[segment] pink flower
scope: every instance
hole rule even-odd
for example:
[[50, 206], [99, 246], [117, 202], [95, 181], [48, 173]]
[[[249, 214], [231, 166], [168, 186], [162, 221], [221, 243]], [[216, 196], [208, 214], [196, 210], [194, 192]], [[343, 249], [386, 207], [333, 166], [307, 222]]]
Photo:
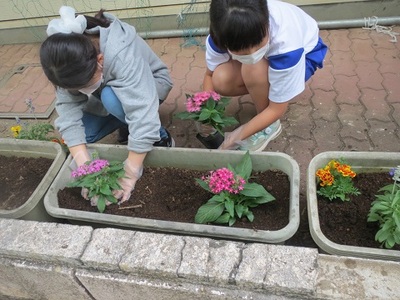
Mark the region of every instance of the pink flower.
[[211, 99], [215, 101], [219, 101], [222, 97], [217, 93], [213, 91], [209, 92], [207, 91], [203, 91], [205, 92], [200, 92], [196, 93], [192, 96], [187, 98], [186, 105], [186, 110], [189, 112], [198, 112], [201, 110], [201, 106], [206, 103], [209, 99]]
[[217, 194], [225, 191], [233, 194], [237, 194], [243, 189], [246, 182], [241, 176], [235, 174], [227, 168], [222, 168], [215, 171], [211, 171], [209, 175], [202, 178], [208, 185], [212, 193]]
[[98, 172], [109, 165], [109, 163], [107, 160], [97, 159], [96, 159], [87, 164], [82, 165], [72, 172], [71, 175], [74, 179], [75, 178]]

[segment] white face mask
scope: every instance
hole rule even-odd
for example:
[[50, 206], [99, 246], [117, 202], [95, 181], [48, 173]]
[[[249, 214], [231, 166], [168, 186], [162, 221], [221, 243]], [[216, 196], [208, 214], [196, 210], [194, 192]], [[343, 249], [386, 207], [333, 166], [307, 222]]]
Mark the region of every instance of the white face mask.
[[[103, 81], [103, 73], [101, 73], [101, 76], [99, 80], [90, 86], [77, 90], [80, 92], [87, 95], [90, 95], [98, 89], [101, 85]], [[103, 68], [103, 67], [98, 61], [97, 64], [101, 71]]]
[[229, 52], [231, 55], [233, 60], [236, 60], [243, 64], [255, 64], [261, 60], [269, 50], [269, 42], [266, 43], [266, 44], [255, 52], [251, 54], [245, 55], [238, 55], [234, 54], [229, 51]]
[[99, 80], [90, 86], [80, 89], [79, 88], [79, 92], [84, 93], [82, 94], [90, 95], [94, 92], [101, 86], [103, 79], [103, 74], [101, 74], [101, 76]]

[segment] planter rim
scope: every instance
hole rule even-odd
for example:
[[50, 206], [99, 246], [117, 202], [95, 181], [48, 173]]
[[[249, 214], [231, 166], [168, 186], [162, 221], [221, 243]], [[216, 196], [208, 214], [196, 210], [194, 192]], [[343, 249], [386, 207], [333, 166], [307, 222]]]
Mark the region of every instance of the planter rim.
[[311, 236], [319, 247], [327, 253], [336, 255], [347, 256], [354, 256], [364, 258], [376, 259], [393, 260], [400, 261], [400, 251], [395, 250], [353, 246], [338, 244], [328, 239], [321, 230], [320, 225], [318, 211], [318, 203], [316, 194], [317, 188], [316, 176], [315, 174], [318, 169], [324, 166], [328, 162], [333, 159], [342, 158], [355, 169], [362, 173], [363, 168], [363, 164], [367, 164], [366, 172], [389, 170], [400, 163], [400, 152], [368, 152], [346, 151], [327, 151], [317, 155], [311, 160], [307, 170], [307, 205], [309, 225]]
[[50, 185], [60, 169], [66, 158], [66, 154], [58, 143], [47, 141], [28, 140], [4, 138], [0, 138], [0, 154], [7, 156], [28, 157], [45, 157], [53, 160], [53, 161], [42, 180], [32, 194], [23, 205], [11, 210], [6, 210], [0, 209], [0, 217], [5, 218], [14, 218], [16, 219], [23, 218], [36, 208], [38, 204], [44, 197]]
[[[287, 164], [286, 168], [290, 170], [290, 174], [286, 171], [289, 178], [291, 187], [290, 196], [290, 209], [288, 218], [289, 222], [284, 228], [274, 231], [259, 230], [257, 231], [250, 229], [191, 223], [178, 222], [132, 217], [128, 217], [67, 209], [59, 208], [57, 197], [57, 191], [61, 188], [65, 187], [66, 181], [60, 183], [61, 179], [65, 173], [71, 160], [71, 156], [68, 157], [45, 197], [44, 202], [46, 209], [50, 215], [59, 218], [73, 219], [86, 222], [93, 222], [94, 219], [99, 223], [108, 224], [146, 230], [161, 231], [180, 234], [197, 235], [271, 243], [278, 243], [283, 242], [293, 236], [297, 230], [299, 225], [299, 189], [300, 173], [298, 163], [288, 155], [283, 153], [271, 153], [265, 152], [257, 153], [251, 152], [252, 159], [265, 160], [265, 158], [275, 158], [268, 163], [276, 164], [276, 161], [283, 162]], [[220, 150], [183, 148], [176, 147], [174, 148], [155, 148], [146, 156], [145, 165], [150, 166], [164, 157], [167, 161], [173, 159], [175, 164], [185, 160], [188, 155], [216, 155], [215, 161], [220, 164], [221, 159], [229, 159], [235, 160], [241, 159], [245, 152], [232, 150], [224, 151]], [[114, 145], [106, 145], [96, 144], [90, 146], [91, 149], [99, 151], [100, 155], [107, 150], [109, 155], [117, 155], [123, 153], [124, 157], [128, 155], [126, 146]], [[191, 169], [197, 169], [204, 163], [204, 159], [197, 162], [191, 161]], [[160, 166], [166, 167], [170, 166], [182, 167], [183, 163], [177, 166], [166, 163]], [[205, 169], [210, 170], [210, 167], [204, 168]], [[110, 160], [110, 157], [104, 156]]]

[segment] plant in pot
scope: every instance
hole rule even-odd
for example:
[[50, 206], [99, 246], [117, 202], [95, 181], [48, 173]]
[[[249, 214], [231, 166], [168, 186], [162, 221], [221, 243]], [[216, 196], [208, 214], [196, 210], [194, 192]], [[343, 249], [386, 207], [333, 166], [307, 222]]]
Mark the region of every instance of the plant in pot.
[[249, 152], [246, 152], [241, 162], [235, 168], [229, 164], [227, 168], [222, 168], [212, 171], [210, 171], [208, 175], [196, 180], [201, 187], [214, 195], [208, 202], [200, 207], [195, 217], [195, 223], [212, 223], [227, 224], [231, 226], [235, 223], [237, 218], [246, 217], [251, 223], [254, 219], [254, 216], [250, 209], [256, 207], [261, 204], [267, 203], [276, 199], [262, 186], [256, 182], [248, 182], [252, 172], [252, 164]]
[[224, 127], [238, 124], [238, 121], [233, 117], [229, 117], [225, 116], [225, 110], [227, 105], [229, 104], [230, 98], [224, 97], [213, 91], [206, 91], [202, 92], [199, 92], [192, 95], [186, 93], [186, 111], [175, 114], [176, 118], [187, 120], [194, 120], [197, 132], [196, 138], [208, 149], [217, 149], [222, 144], [224, 137], [222, 130]]
[[393, 248], [396, 244], [400, 246], [400, 189], [399, 185], [400, 181], [400, 165], [391, 170], [390, 174], [393, 179], [394, 183], [382, 187], [379, 191], [381, 194], [376, 195], [376, 200], [371, 203], [371, 207], [368, 216], [368, 222], [379, 222], [379, 229], [375, 236], [375, 240], [383, 244], [385, 248]]
[[[27, 140], [48, 141], [54, 142], [60, 144], [64, 151], [67, 153], [69, 152], [67, 145], [64, 142], [64, 140], [53, 135], [54, 130], [54, 126], [48, 123], [43, 123], [41, 122], [33, 124], [30, 124], [26, 122], [22, 123], [20, 119], [17, 116], [16, 119], [17, 125], [11, 127], [10, 129], [13, 134], [14, 138], [19, 139]], [[35, 108], [33, 104], [32, 99], [26, 99], [25, 103], [36, 122], [37, 120], [35, 113]]]
[[[137, 184], [130, 200], [119, 205], [112, 205], [106, 206], [104, 213], [99, 213], [98, 209], [87, 204], [80, 195], [80, 189], [74, 192], [76, 197], [72, 206], [60, 205], [66, 202], [70, 203], [71, 195], [65, 188], [73, 182], [69, 165], [72, 159], [68, 157], [45, 197], [45, 206], [48, 212], [55, 217], [68, 220], [74, 224], [83, 224], [96, 227], [105, 224], [115, 227], [123, 227], [188, 235], [205, 236], [271, 243], [281, 243], [288, 239], [296, 232], [299, 225], [299, 182], [300, 178], [298, 165], [291, 157], [283, 153], [270, 153], [266, 152], [249, 154], [252, 164], [254, 174], [263, 173], [274, 174], [279, 180], [283, 180], [281, 185], [277, 185], [270, 191], [278, 199], [262, 206], [252, 209], [252, 211], [259, 209], [261, 217], [256, 217], [253, 222], [244, 221], [250, 226], [238, 227], [239, 220], [234, 226], [216, 225], [210, 223], [204, 224], [194, 222], [196, 211], [210, 198], [210, 194], [196, 183], [195, 179], [207, 174], [211, 170], [223, 168], [229, 165], [239, 166], [246, 152], [230, 150], [226, 151], [188, 148], [166, 148], [158, 147], [148, 153], [144, 162], [144, 174]], [[88, 148], [97, 152], [101, 158], [110, 161], [124, 161], [128, 155], [127, 146], [92, 144]], [[287, 207], [279, 222], [279, 228], [275, 223], [268, 229], [255, 230], [253, 224], [269, 215], [268, 206], [275, 211], [280, 210], [281, 205]], [[264, 202], [271, 198], [262, 197], [263, 193], [253, 189], [251, 184], [245, 194], [254, 193], [254, 203], [249, 205], [250, 209], [257, 202]], [[251, 214], [247, 211], [244, 205], [241, 213], [242, 219], [251, 218]], [[145, 215], [155, 206], [157, 215]], [[276, 196], [275, 191], [281, 191], [285, 193], [285, 198]], [[263, 186], [272, 186], [267, 177]], [[231, 203], [226, 203], [225, 207], [231, 212]], [[252, 182], [259, 178], [252, 177]], [[62, 203], [61, 198], [67, 200]], [[246, 165], [248, 171], [248, 159]], [[240, 212], [239, 206], [236, 212]]]
[[117, 181], [125, 176], [124, 167], [123, 163], [119, 161], [110, 161], [103, 159], [99, 159], [97, 153], [92, 153], [92, 160], [85, 163], [72, 172], [71, 175], [74, 180], [68, 184], [68, 187], [80, 187], [85, 191], [81, 194], [85, 195], [86, 200], [90, 200], [92, 206], [97, 206], [99, 212], [104, 212], [106, 205], [114, 204], [118, 203], [118, 201], [113, 194], [113, 190], [119, 190], [121, 187]]
[[316, 155], [310, 162], [307, 172], [307, 203], [309, 224], [311, 236], [322, 251], [331, 254], [375, 259], [400, 260], [400, 248], [393, 243], [396, 239], [399, 231], [392, 225], [397, 225], [396, 221], [399, 217], [395, 217], [396, 206], [395, 193], [389, 195], [389, 186], [383, 189], [384, 195], [377, 195], [382, 187], [390, 183], [389, 171], [400, 158], [400, 153], [327, 151]]
[[[2, 193], [0, 199], [0, 217], [22, 219], [40, 221], [56, 221], [44, 210], [43, 200], [45, 193], [64, 162], [68, 149], [63, 140], [58, 138], [53, 135], [54, 127], [50, 124], [41, 122], [33, 124], [26, 122], [22, 122], [17, 116], [16, 120], [17, 124], [10, 129], [15, 139], [2, 139], [0, 146], [0, 154], [2, 162], [1, 171]], [[35, 108], [31, 99], [26, 99], [25, 103], [36, 122]]]
[[40, 221], [56, 221], [46, 211], [44, 207], [43, 200], [46, 192], [65, 161], [66, 155], [59, 144], [45, 141], [10, 139], [0, 139], [0, 158], [1, 162], [0, 167], [1, 171], [0, 178], [2, 185], [0, 199], [0, 218], [7, 218]]

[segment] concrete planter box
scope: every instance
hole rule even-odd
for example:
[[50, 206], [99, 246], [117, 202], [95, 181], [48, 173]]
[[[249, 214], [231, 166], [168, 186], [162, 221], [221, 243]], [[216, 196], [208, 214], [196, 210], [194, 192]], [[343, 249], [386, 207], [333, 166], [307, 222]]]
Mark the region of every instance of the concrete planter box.
[[318, 246], [327, 253], [337, 255], [358, 257], [374, 259], [380, 259], [400, 261], [400, 251], [385, 249], [351, 246], [338, 244], [328, 239], [321, 231], [318, 212], [317, 192], [317, 182], [315, 173], [320, 168], [326, 165], [330, 160], [334, 159], [343, 158], [352, 168], [356, 173], [377, 172], [389, 172], [390, 169], [400, 164], [400, 153], [380, 152], [352, 152], [332, 151], [330, 152], [324, 152], [319, 154], [312, 159], [309, 165], [307, 173], [307, 203], [309, 226], [312, 237]]
[[[271, 169], [278, 169], [287, 174], [290, 180], [290, 212], [288, 217], [289, 221], [286, 227], [276, 231], [257, 231], [249, 229], [177, 222], [131, 217], [127, 217], [59, 208], [56, 192], [65, 187], [67, 183], [71, 181], [69, 165], [72, 157], [68, 157], [63, 167], [51, 186], [45, 198], [45, 206], [49, 214], [58, 218], [68, 219], [72, 222], [80, 221], [90, 225], [105, 224], [121, 227], [126, 227], [153, 231], [168, 232], [186, 235], [195, 235], [271, 243], [280, 243], [290, 238], [297, 231], [299, 224], [299, 168], [297, 162], [287, 155], [282, 153], [251, 153], [254, 171], [259, 171]], [[225, 166], [229, 163], [236, 164], [242, 159], [244, 152], [238, 151], [226, 151], [202, 149], [176, 148], [156, 148], [146, 156], [145, 166], [172, 167], [199, 170], [209, 170]], [[122, 161], [126, 159], [128, 152], [126, 146], [93, 144], [89, 147], [98, 152], [100, 157], [105, 159]]]
[[51, 142], [12, 139], [0, 139], [0, 155], [7, 156], [12, 156], [34, 158], [42, 157], [44, 158], [53, 159], [53, 162], [42, 180], [36, 189], [24, 204], [12, 210], [8, 210], [0, 209], [0, 218], [8, 218], [41, 221], [54, 221], [54, 218], [47, 214], [43, 204], [44, 196], [53, 180], [59, 171], [64, 162], [66, 157], [65, 153], [59, 144]]

